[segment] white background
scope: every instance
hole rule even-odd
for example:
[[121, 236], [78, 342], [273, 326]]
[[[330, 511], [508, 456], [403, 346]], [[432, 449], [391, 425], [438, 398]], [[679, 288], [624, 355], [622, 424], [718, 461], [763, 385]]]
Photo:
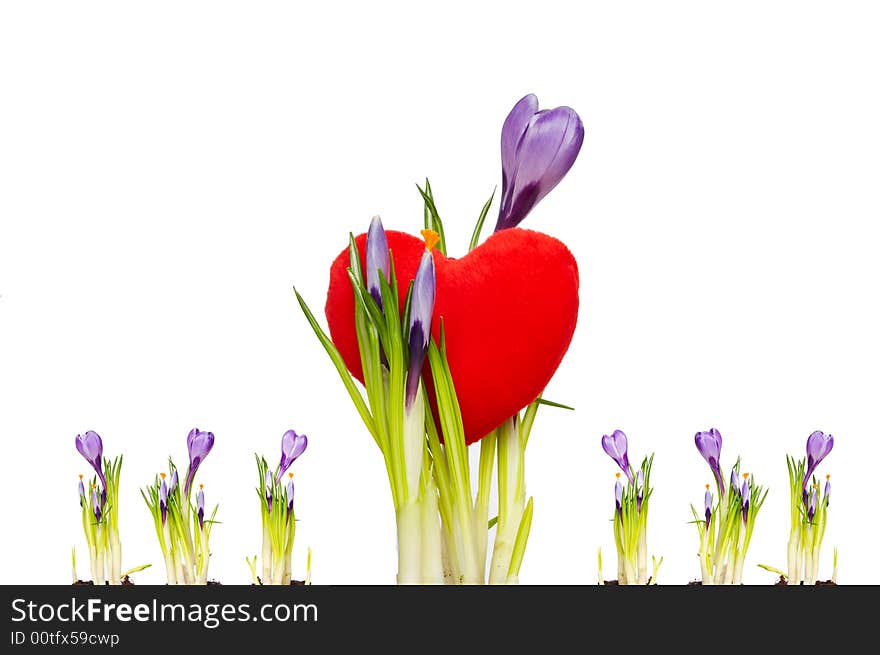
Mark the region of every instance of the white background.
[[431, 176], [453, 253], [463, 253], [478, 210], [500, 178], [499, 136], [502, 120], [517, 98], [534, 91], [546, 108], [566, 103], [580, 112], [587, 130], [582, 154], [569, 175], [524, 223], [563, 239], [577, 255], [582, 277], [580, 322], [570, 350], [546, 396], [578, 407], [575, 414], [543, 409], [529, 445], [527, 479], [536, 510], [522, 583], [595, 583], [598, 546], [614, 572], [610, 521], [614, 464], [600, 451], [599, 437], [618, 426], [629, 434], [634, 458], [656, 451], [649, 550], [665, 557], [660, 582], [681, 584], [698, 575], [696, 530], [687, 521], [711, 475], [693, 445], [694, 432], [716, 425], [724, 436], [723, 465], [742, 453], [745, 469], [772, 489], [758, 522], [744, 580], [758, 585], [773, 580], [756, 562], [784, 565], [788, 517], [785, 452], [799, 454], [812, 429], [832, 431], [837, 445], [824, 466], [835, 484], [821, 575], [829, 576], [831, 547], [840, 546], [841, 582], [879, 583], [872, 501], [877, 472], [880, 338], [878, 231], [880, 155], [879, 16], [873, 3], [756, 2], [562, 3], [526, 3], [291, 3], [2, 3], [0, 24], [0, 430], [5, 514], [0, 576], [3, 583], [67, 583], [71, 545], [85, 553], [75, 492], [77, 473], [87, 471], [72, 442], [76, 433], [95, 428], [110, 454], [124, 453], [122, 528], [125, 566], [154, 562], [137, 582], [164, 582], [161, 557], [138, 487], [152, 479], [170, 453], [184, 466], [186, 433], [194, 426], [215, 431], [217, 442], [200, 475], [210, 502], [221, 502], [210, 572], [225, 583], [250, 581], [243, 558], [260, 548], [253, 451], [277, 458], [280, 436], [289, 426], [310, 435], [310, 449], [296, 465], [298, 525], [296, 567], [302, 575], [306, 546], [313, 547], [315, 583], [392, 583], [396, 566], [393, 512], [381, 459], [296, 304], [290, 287], [297, 285], [316, 311], [322, 310], [331, 258], [379, 212], [388, 228], [418, 230], [422, 211], [414, 183]]

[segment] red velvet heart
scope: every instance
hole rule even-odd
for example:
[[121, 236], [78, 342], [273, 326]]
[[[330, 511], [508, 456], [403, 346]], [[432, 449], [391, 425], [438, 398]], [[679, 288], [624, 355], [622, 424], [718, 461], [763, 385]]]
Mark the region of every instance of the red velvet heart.
[[[449, 364], [461, 408], [467, 443], [477, 441], [540, 395], [559, 365], [571, 341], [577, 320], [579, 279], [576, 261], [566, 246], [558, 240], [537, 232], [516, 228], [499, 231], [461, 259], [449, 258], [434, 250], [437, 286], [432, 334], [439, 340], [440, 317], [443, 317]], [[347, 248], [333, 261], [325, 311], [333, 341], [354, 376], [363, 381], [354, 323], [354, 297], [347, 271], [349, 259]], [[386, 231], [399, 285], [402, 306], [424, 249], [424, 242], [408, 234]], [[365, 233], [355, 239], [365, 267]]]

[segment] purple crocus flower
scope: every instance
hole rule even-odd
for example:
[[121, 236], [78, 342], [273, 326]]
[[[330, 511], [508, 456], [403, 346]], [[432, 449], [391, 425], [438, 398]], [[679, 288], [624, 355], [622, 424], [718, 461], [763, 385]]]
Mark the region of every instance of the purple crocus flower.
[[830, 479], [830, 475], [826, 475], [826, 482], [824, 490], [824, 495], [825, 503], [826, 509], [830, 503], [830, 494], [831, 488]]
[[428, 349], [434, 306], [436, 287], [435, 273], [432, 249], [436, 242], [437, 234], [429, 230], [423, 230], [426, 241], [426, 247], [415, 276], [410, 304], [409, 327], [409, 362], [406, 382], [405, 407], [407, 411], [411, 408], [418, 390], [422, 366]]
[[273, 504], [273, 478], [269, 470], [267, 468], [264, 478], [265, 493], [267, 502], [268, 512], [271, 513]]
[[712, 494], [710, 490], [710, 486], [711, 485], [707, 484], [704, 498], [705, 514], [706, 530], [708, 530], [710, 526], [712, 511], [713, 498]]
[[560, 107], [550, 110], [539, 110], [538, 98], [533, 94], [529, 94], [516, 103], [503, 124], [501, 139], [502, 179], [502, 194], [496, 231], [514, 227], [522, 221], [535, 205], [559, 183], [574, 163], [582, 146], [584, 135], [584, 127], [577, 113], [569, 107]]
[[814, 431], [808, 438], [806, 443], [807, 461], [807, 467], [802, 484], [802, 489], [805, 490], [810, 478], [815, 470], [824, 458], [831, 452], [835, 440], [831, 434], [826, 435], [821, 431]]
[[748, 483], [748, 475], [746, 472], [743, 476], [743, 480], [741, 489], [741, 493], [743, 514], [743, 521], [744, 525], [747, 524], [749, 507], [750, 507], [750, 487]]
[[85, 490], [83, 480], [83, 475], [79, 475], [78, 490], [78, 494], [81, 508], [86, 500], [85, 495]]
[[199, 466], [212, 449], [214, 442], [214, 437], [213, 433], [199, 430], [197, 427], [189, 432], [187, 439], [187, 443], [189, 458], [189, 466], [186, 480], [184, 488], [184, 495], [189, 496], [192, 482]]
[[380, 217], [375, 215], [372, 220], [367, 234], [366, 249], [366, 277], [367, 286], [369, 293], [382, 311], [383, 305], [380, 282], [380, 270], [386, 281], [390, 283], [390, 255], [386, 235]]
[[164, 526], [166, 522], [167, 516], [168, 487], [165, 481], [165, 475], [164, 472], [161, 476], [161, 480], [158, 494], [162, 525]]
[[644, 493], [644, 477], [643, 470], [639, 469], [636, 477], [637, 499], [637, 511], [640, 512]]
[[626, 434], [620, 430], [616, 430], [610, 435], [603, 435], [601, 442], [603, 450], [614, 460], [626, 475], [630, 483], [634, 482], [628, 459], [628, 444]]
[[730, 489], [734, 492], [739, 491], [741, 486], [741, 482], [740, 478], [736, 469], [735, 468], [731, 470], [730, 483]]
[[200, 530], [204, 530], [204, 512], [205, 502], [203, 488], [204, 485], [199, 485], [199, 489], [196, 500], [197, 506], [197, 512]]
[[172, 470], [171, 478], [169, 488], [169, 494], [173, 494], [178, 487], [179, 482], [179, 478], [177, 469]]
[[101, 481], [103, 490], [102, 499], [106, 493], [106, 479], [102, 467], [103, 446], [101, 437], [95, 431], [87, 431], [84, 435], [77, 434], [75, 440], [76, 449], [93, 468]]
[[298, 457], [302, 455], [307, 446], [308, 440], [305, 434], [299, 435], [293, 430], [287, 430], [282, 437], [281, 446], [281, 457], [275, 479], [279, 484], [284, 474]]
[[722, 444], [722, 438], [720, 433], [717, 429], [713, 428], [708, 431], [704, 431], [696, 433], [695, 438], [695, 443], [698, 450], [709, 465], [718, 485], [720, 494], [723, 499], [725, 491], [724, 482], [722, 478], [720, 467], [720, 452]]
[[615, 504], [617, 513], [622, 516], [622, 502], [623, 488], [619, 478], [620, 478], [620, 474], [618, 472], [617, 476], [614, 493], [615, 493]]

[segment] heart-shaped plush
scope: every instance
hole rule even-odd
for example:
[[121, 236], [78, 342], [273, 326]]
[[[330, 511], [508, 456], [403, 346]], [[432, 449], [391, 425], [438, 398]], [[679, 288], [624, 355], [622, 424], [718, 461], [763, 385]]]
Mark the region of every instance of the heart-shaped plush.
[[[497, 232], [468, 254], [458, 260], [433, 251], [437, 285], [432, 332], [436, 341], [439, 337], [441, 316], [444, 324], [448, 360], [460, 405], [467, 443], [476, 442], [541, 394], [559, 365], [571, 341], [577, 320], [579, 282], [577, 264], [571, 252], [561, 241], [538, 232], [515, 228]], [[354, 295], [348, 275], [349, 257], [347, 248], [333, 261], [325, 311], [333, 341], [354, 377], [363, 380], [354, 322]], [[387, 230], [386, 234], [398, 281], [401, 307], [425, 247], [422, 240], [405, 233]], [[365, 233], [355, 239], [363, 267], [365, 263]]]

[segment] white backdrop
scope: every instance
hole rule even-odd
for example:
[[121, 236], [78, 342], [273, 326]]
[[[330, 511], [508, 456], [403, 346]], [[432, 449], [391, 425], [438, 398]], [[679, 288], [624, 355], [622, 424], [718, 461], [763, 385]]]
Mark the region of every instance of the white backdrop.
[[629, 434], [634, 457], [656, 451], [649, 548], [665, 558], [659, 581], [679, 584], [698, 576], [697, 539], [687, 505], [700, 502], [710, 472], [692, 444], [695, 431], [715, 426], [723, 432], [725, 468], [741, 453], [745, 469], [770, 488], [747, 562], [746, 583], [772, 582], [756, 562], [784, 565], [788, 517], [785, 451], [799, 454], [812, 429], [833, 432], [837, 446], [824, 465], [834, 486], [822, 573], [828, 577], [832, 546], [840, 546], [840, 581], [876, 583], [877, 522], [866, 514], [877, 476], [880, 312], [877, 300], [880, 136], [878, 9], [870, 3], [763, 2], [565, 3], [313, 3], [306, 9], [295, 3], [3, 3], [0, 13], [0, 422], [5, 509], [0, 578], [3, 583], [67, 583], [71, 545], [84, 554], [75, 487], [86, 467], [72, 446], [75, 433], [97, 429], [109, 454], [124, 453], [122, 528], [125, 567], [154, 562], [137, 582], [164, 582], [160, 553], [139, 490], [172, 455], [184, 466], [186, 433], [194, 426], [215, 431], [216, 447], [199, 472], [209, 501], [221, 502], [210, 571], [224, 583], [249, 582], [244, 557], [259, 551], [254, 449], [276, 459], [281, 433], [290, 426], [310, 436], [309, 450], [297, 464], [297, 573], [303, 573], [306, 545], [313, 547], [315, 583], [391, 583], [396, 565], [393, 512], [381, 459], [292, 297], [295, 283], [315, 310], [322, 310], [330, 260], [378, 212], [388, 228], [418, 230], [422, 214], [415, 183], [430, 175], [453, 253], [463, 253], [478, 209], [500, 179], [499, 128], [512, 103], [530, 91], [547, 107], [570, 104], [586, 123], [585, 147], [570, 174], [523, 224], [564, 239], [580, 262], [582, 312], [573, 343], [546, 396], [578, 407], [575, 413], [543, 409], [530, 442], [526, 475], [536, 512], [522, 583], [594, 583], [598, 546], [614, 571], [611, 519], [614, 465], [598, 445], [601, 435], [619, 426]]

